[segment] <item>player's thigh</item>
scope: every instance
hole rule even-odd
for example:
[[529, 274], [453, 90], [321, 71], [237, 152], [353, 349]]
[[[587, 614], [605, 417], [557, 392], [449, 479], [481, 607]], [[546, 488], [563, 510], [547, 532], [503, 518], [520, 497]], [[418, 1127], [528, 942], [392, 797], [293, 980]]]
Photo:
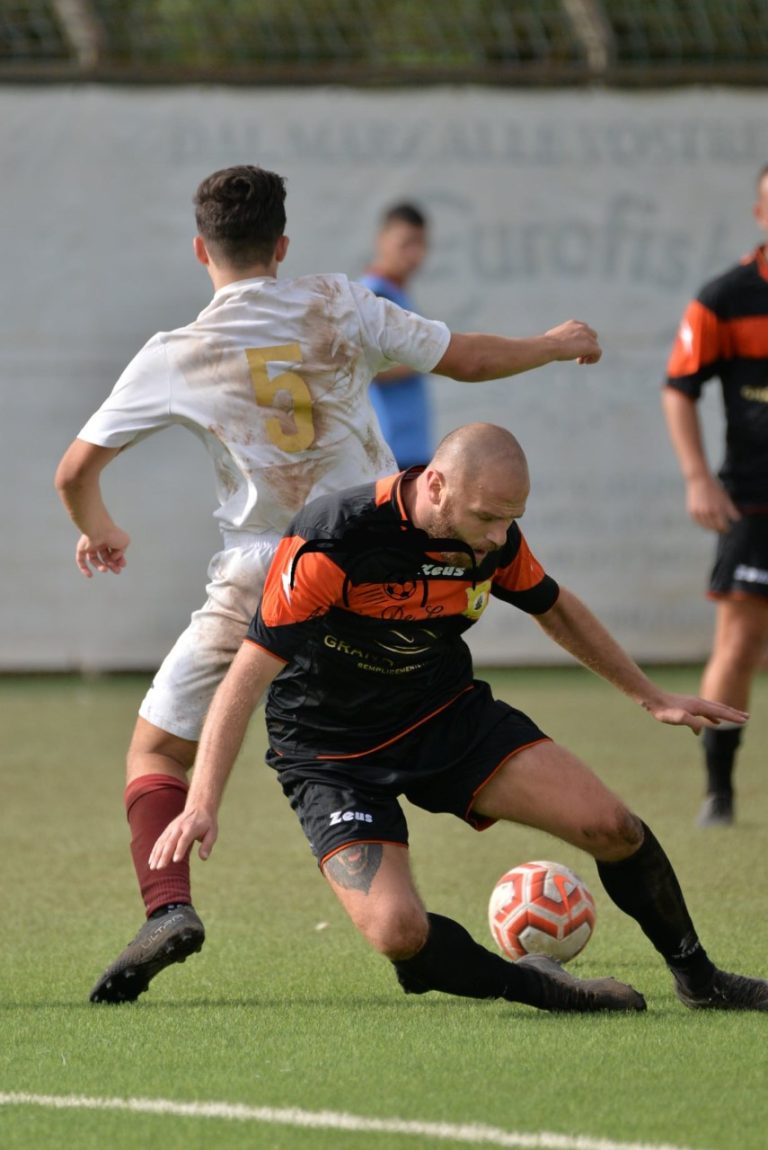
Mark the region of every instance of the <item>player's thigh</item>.
[[424, 906], [416, 890], [410, 867], [409, 852], [406, 846], [396, 843], [356, 842], [342, 848], [323, 861], [322, 872], [355, 926], [377, 950], [394, 960], [409, 957], [419, 951], [427, 939], [428, 922]]
[[642, 829], [639, 821], [624, 804], [586, 765], [567, 749], [554, 742], [542, 742], [520, 751], [508, 758], [479, 792], [473, 805], [473, 812], [484, 817], [515, 822], [534, 827], [556, 836], [605, 861], [622, 858], [633, 852], [642, 842]]
[[714, 652], [756, 665], [761, 658], [768, 638], [768, 597], [760, 595], [746, 596], [735, 598], [723, 598], [717, 602], [714, 647]]
[[140, 716], [155, 726], [188, 741], [196, 741], [214, 694], [244, 639], [253, 616], [257, 610], [266, 572], [274, 549], [274, 540], [270, 535], [265, 541], [257, 540], [246, 546], [230, 547], [214, 555], [209, 567], [208, 598], [203, 607], [193, 613], [188, 625], [162, 663], [140, 707]]
[[183, 739], [196, 741], [199, 737], [206, 714], [218, 686], [224, 677], [247, 632], [248, 624], [244, 621], [220, 614], [209, 606], [194, 613], [188, 626], [164, 660], [140, 706], [139, 714], [146, 721]]

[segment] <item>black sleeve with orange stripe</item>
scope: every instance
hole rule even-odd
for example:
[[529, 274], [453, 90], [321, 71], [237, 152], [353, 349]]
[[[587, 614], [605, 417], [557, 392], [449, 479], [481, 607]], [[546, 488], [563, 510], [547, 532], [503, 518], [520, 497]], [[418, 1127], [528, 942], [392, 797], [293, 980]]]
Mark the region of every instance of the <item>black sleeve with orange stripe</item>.
[[308, 628], [313, 620], [325, 614], [341, 598], [344, 579], [343, 573], [328, 555], [311, 552], [305, 554], [296, 562], [298, 552], [306, 542], [300, 535], [289, 535], [280, 541], [268, 573], [258, 611], [251, 624], [246, 638], [278, 658], [290, 662], [306, 641]]
[[703, 291], [700, 296], [688, 304], [678, 329], [667, 366], [666, 385], [682, 392], [694, 400], [699, 398], [703, 384], [714, 376], [719, 375], [722, 356], [722, 340], [721, 323], [707, 296]]
[[512, 547], [513, 557], [502, 567], [498, 568], [494, 576], [491, 591], [494, 596], [529, 614], [543, 614], [555, 604], [559, 595], [559, 586], [545, 571], [533, 554], [517, 524], [513, 524], [508, 537], [508, 545]]

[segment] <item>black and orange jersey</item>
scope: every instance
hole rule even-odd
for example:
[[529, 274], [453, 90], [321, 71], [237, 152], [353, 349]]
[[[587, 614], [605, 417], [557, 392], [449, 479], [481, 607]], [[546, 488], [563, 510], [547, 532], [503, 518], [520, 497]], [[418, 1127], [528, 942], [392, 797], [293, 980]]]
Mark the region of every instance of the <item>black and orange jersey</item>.
[[516, 522], [510, 527], [505, 544], [476, 566], [464, 567], [458, 540], [433, 540], [408, 520], [401, 497], [402, 485], [421, 468], [314, 500], [296, 517], [278, 547], [248, 639], [287, 664], [272, 683], [265, 708], [272, 748], [278, 755], [307, 754], [316, 759], [362, 756], [392, 742], [446, 707], [473, 684], [472, 656], [461, 635], [481, 617], [492, 595], [532, 614], [544, 613], [555, 604], [560, 589], [534, 558]]
[[759, 248], [743, 262], [708, 283], [686, 309], [668, 363], [666, 385], [676, 388], [695, 400], [699, 398], [703, 384], [716, 375], [721, 381], [726, 421], [726, 453], [719, 475], [733, 500], [745, 510], [768, 511], [768, 259], [764, 250]]

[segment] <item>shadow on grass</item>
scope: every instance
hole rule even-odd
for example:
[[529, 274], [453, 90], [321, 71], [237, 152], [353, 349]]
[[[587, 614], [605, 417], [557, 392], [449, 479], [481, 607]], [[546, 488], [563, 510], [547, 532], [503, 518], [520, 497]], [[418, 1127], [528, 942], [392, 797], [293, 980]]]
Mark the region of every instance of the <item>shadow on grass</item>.
[[[0, 1013], [13, 1011], [61, 1009], [80, 1010], [105, 1015], [133, 1010], [185, 1010], [219, 1008], [239, 1008], [248, 1007], [272, 1010], [284, 1010], [290, 1006], [324, 1009], [338, 1009], [343, 1006], [356, 1010], [367, 1007], [378, 1010], [384, 1008], [399, 1010], [414, 1005], [383, 997], [360, 997], [340, 999], [334, 996], [323, 998], [298, 998], [286, 996], [282, 998], [203, 998], [179, 1001], [142, 1000], [117, 1004], [102, 1003], [93, 1004], [83, 1000], [52, 1000], [24, 1002], [0, 1002]], [[418, 1003], [418, 1007], [432, 1008], [445, 1007], [446, 1003], [436, 1000]]]
[[517, 1024], [527, 1020], [540, 1025], [545, 1019], [575, 1018], [624, 1018], [666, 1020], [676, 1017], [681, 1019], [690, 1013], [674, 1000], [649, 1000], [647, 1012], [618, 1012], [602, 1011], [580, 1014], [541, 1011], [521, 1003], [505, 1002], [501, 1000], [474, 1000], [437, 998], [408, 1002], [382, 997], [354, 997], [343, 999], [334, 996], [298, 999], [287, 996], [282, 998], [206, 998], [170, 1001], [144, 1000], [118, 1004], [93, 1004], [79, 1000], [70, 1000], [0, 1003], [0, 1015], [55, 1010], [63, 1010], [106, 1018], [141, 1013], [153, 1015], [164, 1011], [180, 1013], [214, 1009], [229, 1011], [247, 1009], [264, 1012], [284, 1011], [290, 1007], [339, 1012], [358, 1012], [368, 1009], [387, 1012], [401, 1016], [406, 1011], [410, 1013], [466, 1011], [468, 1007], [482, 1014], [489, 1010], [508, 1011]]

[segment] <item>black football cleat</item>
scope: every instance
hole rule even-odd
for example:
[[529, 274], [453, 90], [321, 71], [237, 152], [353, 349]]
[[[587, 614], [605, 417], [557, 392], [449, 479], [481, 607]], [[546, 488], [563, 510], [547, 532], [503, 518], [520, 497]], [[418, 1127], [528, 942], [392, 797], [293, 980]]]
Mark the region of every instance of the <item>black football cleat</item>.
[[540, 975], [539, 994], [535, 1003], [540, 1009], [556, 1012], [589, 1012], [612, 1011], [636, 1012], [646, 1010], [645, 998], [633, 988], [610, 977], [595, 979], [579, 979], [567, 972], [557, 960], [545, 955], [528, 955], [516, 961], [515, 966]]
[[762, 979], [738, 975], [715, 969], [711, 983], [705, 988], [694, 988], [686, 984], [684, 977], [675, 972], [675, 988], [677, 996], [685, 1005], [693, 1009], [738, 1010], [768, 1011], [768, 981]]
[[90, 994], [90, 1002], [116, 1004], [135, 1001], [148, 987], [151, 980], [169, 965], [186, 961], [187, 957], [201, 950], [205, 937], [204, 926], [191, 905], [177, 905], [165, 913], [148, 919], [133, 939], [99, 979]]

